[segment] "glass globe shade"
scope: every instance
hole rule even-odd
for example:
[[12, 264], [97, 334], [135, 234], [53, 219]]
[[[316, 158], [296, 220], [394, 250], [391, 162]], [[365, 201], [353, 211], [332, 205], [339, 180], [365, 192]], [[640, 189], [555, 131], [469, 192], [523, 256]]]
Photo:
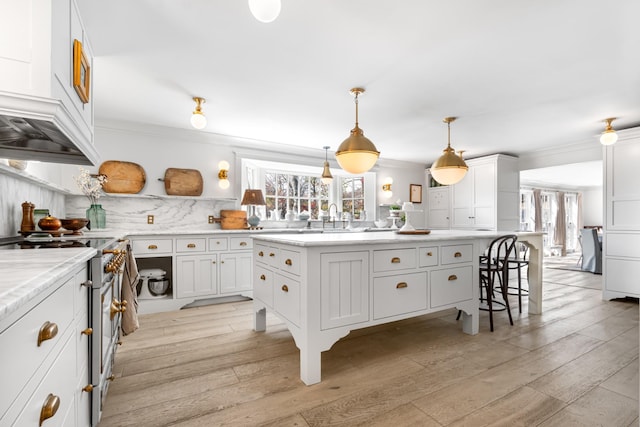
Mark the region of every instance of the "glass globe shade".
[[248, 0], [249, 7], [251, 12], [256, 19], [261, 22], [265, 23], [269, 23], [273, 21], [278, 17], [281, 10], [281, 0]]
[[206, 126], [207, 122], [206, 118], [202, 113], [194, 112], [191, 117], [191, 123], [194, 128], [198, 129], [202, 129]]
[[219, 180], [219, 187], [222, 189], [228, 189], [230, 185], [230, 181], [227, 179], [221, 179], [223, 180]]
[[600, 137], [600, 141], [602, 145], [611, 145], [618, 141], [618, 136], [614, 129], [604, 131]]
[[450, 185], [455, 184], [462, 180], [467, 173], [468, 167], [462, 158], [455, 154], [454, 150], [448, 147], [444, 151], [443, 149], [444, 154], [434, 162], [430, 169], [430, 172], [433, 178], [439, 183], [443, 185]]
[[230, 165], [227, 161], [223, 160], [218, 163], [218, 169], [221, 170], [229, 170], [230, 166]]

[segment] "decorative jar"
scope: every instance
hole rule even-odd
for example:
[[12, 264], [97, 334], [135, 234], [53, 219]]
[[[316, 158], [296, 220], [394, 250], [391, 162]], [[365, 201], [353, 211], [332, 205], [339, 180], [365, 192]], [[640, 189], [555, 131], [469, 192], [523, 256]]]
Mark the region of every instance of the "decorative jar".
[[90, 221], [86, 228], [93, 229], [104, 229], [106, 226], [106, 211], [102, 208], [101, 204], [92, 204], [86, 211], [86, 218]]

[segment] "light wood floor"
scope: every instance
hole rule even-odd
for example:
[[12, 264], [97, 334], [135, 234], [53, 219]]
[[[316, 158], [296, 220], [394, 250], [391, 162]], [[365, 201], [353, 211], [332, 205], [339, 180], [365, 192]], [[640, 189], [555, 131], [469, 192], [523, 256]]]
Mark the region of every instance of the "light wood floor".
[[289, 332], [277, 318], [268, 315], [267, 333], [252, 332], [252, 302], [228, 303], [140, 317], [141, 329], [127, 337], [116, 355], [116, 378], [110, 388], [100, 426], [296, 426], [486, 426], [637, 426], [639, 389], [638, 342], [638, 301], [601, 301], [600, 275], [544, 268], [544, 314], [530, 316], [513, 310], [515, 325], [510, 327], [505, 312], [495, 314], [496, 330], [489, 333], [487, 312], [481, 312], [480, 333], [474, 337], [464, 334], [453, 310], [353, 332], [322, 355], [322, 383], [306, 387], [299, 379], [299, 353]]

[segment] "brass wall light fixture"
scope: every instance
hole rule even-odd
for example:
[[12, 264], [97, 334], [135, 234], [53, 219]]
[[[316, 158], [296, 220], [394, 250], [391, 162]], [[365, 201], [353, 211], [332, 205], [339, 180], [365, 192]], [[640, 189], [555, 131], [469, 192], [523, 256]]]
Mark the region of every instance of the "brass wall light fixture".
[[321, 176], [321, 181], [325, 184], [331, 184], [333, 180], [333, 177], [330, 171], [330, 169], [328, 159], [328, 152], [329, 146], [324, 146], [323, 148], [325, 151], [325, 158], [322, 175]]
[[387, 177], [384, 181], [382, 186], [382, 190], [385, 197], [389, 198], [393, 196], [392, 188], [393, 180], [391, 177]]
[[219, 171], [218, 174], [219, 182], [218, 184], [221, 189], [228, 189], [230, 185], [230, 183], [228, 179], [228, 173], [230, 166], [228, 162], [224, 160], [223, 160], [218, 163], [218, 167]]
[[206, 102], [205, 98], [197, 97], [193, 97], [193, 99], [196, 103], [196, 107], [191, 117], [191, 124], [194, 128], [198, 129], [202, 129], [206, 126], [207, 122], [206, 118], [202, 111], [202, 104]]
[[281, 9], [281, 0], [248, 0], [249, 7], [252, 14], [258, 21], [265, 23], [269, 23], [275, 20], [279, 16]]
[[356, 109], [355, 126], [350, 132], [350, 136], [342, 142], [335, 154], [337, 160], [342, 169], [353, 174], [360, 174], [368, 171], [374, 166], [380, 154], [373, 143], [363, 135], [363, 131], [358, 127], [358, 96], [366, 91], [361, 88], [354, 88], [349, 91], [354, 95]]
[[445, 185], [450, 185], [455, 184], [462, 180], [468, 171], [468, 167], [462, 158], [462, 154], [457, 155], [450, 144], [450, 123], [456, 120], [456, 117], [448, 117], [443, 120], [447, 124], [448, 130], [448, 143], [447, 148], [444, 149], [442, 156], [433, 163], [430, 169], [431, 174], [438, 183]]
[[600, 137], [600, 141], [602, 145], [612, 145], [618, 140], [618, 136], [615, 130], [613, 129], [611, 124], [613, 120], [616, 120], [616, 118], [608, 118], [603, 121], [606, 123], [606, 127], [604, 131]]

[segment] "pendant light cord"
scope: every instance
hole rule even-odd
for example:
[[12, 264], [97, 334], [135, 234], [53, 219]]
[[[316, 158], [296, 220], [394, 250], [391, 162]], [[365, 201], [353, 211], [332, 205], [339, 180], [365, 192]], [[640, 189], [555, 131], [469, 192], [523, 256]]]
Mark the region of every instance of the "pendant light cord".
[[354, 99], [356, 110], [356, 118], [355, 123], [357, 129], [359, 123], [358, 122], [358, 92], [356, 92], [355, 95], [355, 101]]

